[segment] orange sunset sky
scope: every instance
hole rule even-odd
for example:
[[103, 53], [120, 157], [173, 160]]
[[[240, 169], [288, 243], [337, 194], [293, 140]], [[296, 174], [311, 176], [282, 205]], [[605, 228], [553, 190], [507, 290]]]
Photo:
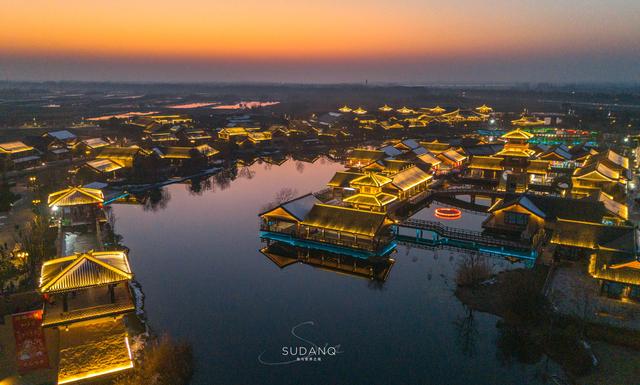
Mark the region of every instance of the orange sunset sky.
[[535, 1], [450, 1], [404, 0], [388, 1], [370, 0], [268, 1], [211, 1], [197, 0], [165, 1], [9, 0], [0, 5], [0, 75], [12, 79], [41, 80], [203, 80], [348, 82], [369, 79], [373, 81], [444, 81], [585, 80], [638, 81], [640, 72], [640, 1], [547, 0]]

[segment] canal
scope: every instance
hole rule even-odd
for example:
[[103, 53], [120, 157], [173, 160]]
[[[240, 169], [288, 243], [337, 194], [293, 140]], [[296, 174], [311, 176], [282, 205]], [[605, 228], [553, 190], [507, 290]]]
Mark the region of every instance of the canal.
[[[264, 246], [258, 238], [259, 222], [257, 215], [283, 187], [289, 187], [301, 194], [320, 189], [343, 166], [322, 158], [313, 164], [290, 160], [279, 166], [256, 164], [241, 170], [231, 183], [213, 179], [196, 193], [186, 184], [167, 186], [161, 202], [153, 207], [134, 205], [114, 205], [117, 232], [123, 236], [123, 243], [129, 248], [132, 267], [146, 295], [145, 308], [152, 328], [192, 342], [196, 359], [195, 384], [536, 384], [544, 383], [538, 378], [546, 366], [543, 358], [532, 364], [522, 364], [513, 356], [520, 346], [496, 327], [499, 319], [491, 315], [468, 311], [453, 294], [456, 268], [463, 254], [451, 251], [400, 248], [391, 256], [396, 260], [386, 282], [382, 283], [297, 264], [281, 269], [258, 250]], [[282, 354], [313, 346], [329, 348], [319, 361], [307, 362]], [[520, 267], [496, 258], [490, 261], [496, 270]], [[482, 218], [474, 218], [465, 225], [475, 227]], [[428, 215], [428, 209], [419, 215]]]

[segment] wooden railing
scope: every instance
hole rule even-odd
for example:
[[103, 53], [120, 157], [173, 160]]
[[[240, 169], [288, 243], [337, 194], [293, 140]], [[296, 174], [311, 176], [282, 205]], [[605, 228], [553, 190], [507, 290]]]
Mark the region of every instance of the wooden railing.
[[415, 228], [413, 229], [432, 231], [444, 237], [480, 243], [487, 245], [510, 247], [521, 249], [526, 249], [530, 248], [530, 244], [527, 242], [522, 242], [498, 238], [492, 236], [479, 231], [457, 228], [446, 226], [438, 222], [416, 219], [408, 219], [400, 223], [400, 227]]

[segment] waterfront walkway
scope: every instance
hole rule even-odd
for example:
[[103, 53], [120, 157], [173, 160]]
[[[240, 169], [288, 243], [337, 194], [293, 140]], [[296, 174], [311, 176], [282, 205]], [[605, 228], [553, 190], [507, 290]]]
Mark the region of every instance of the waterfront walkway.
[[[401, 244], [410, 246], [414, 245], [432, 247], [442, 247], [444, 246], [481, 252], [486, 254], [521, 259], [534, 262], [537, 258], [538, 254], [534, 243], [521, 242], [499, 238], [477, 231], [462, 229], [446, 226], [438, 222], [415, 219], [407, 219], [397, 224], [394, 231], [396, 241]], [[400, 233], [402, 229], [408, 229], [415, 230], [415, 236]], [[425, 237], [425, 233], [430, 234], [430, 236]]]

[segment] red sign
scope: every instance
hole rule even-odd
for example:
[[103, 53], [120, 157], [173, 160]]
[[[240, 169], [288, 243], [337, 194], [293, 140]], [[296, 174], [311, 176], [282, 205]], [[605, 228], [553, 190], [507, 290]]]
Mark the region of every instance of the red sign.
[[36, 369], [49, 368], [49, 363], [44, 334], [42, 328], [42, 310], [38, 310], [29, 312], [14, 314], [12, 318], [14, 334], [16, 345], [16, 355], [18, 371], [22, 374]]

